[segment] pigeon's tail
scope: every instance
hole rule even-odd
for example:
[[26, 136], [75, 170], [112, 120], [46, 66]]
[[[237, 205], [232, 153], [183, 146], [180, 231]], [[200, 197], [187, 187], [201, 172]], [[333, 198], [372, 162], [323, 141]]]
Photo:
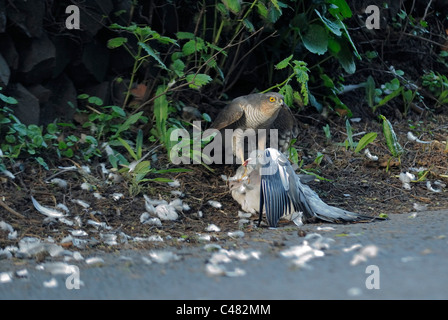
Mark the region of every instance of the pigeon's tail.
[[297, 178], [298, 193], [302, 194], [301, 199], [305, 199], [307, 205], [303, 206], [300, 206], [303, 212], [303, 215], [306, 220], [316, 218], [325, 221], [333, 223], [362, 222], [370, 222], [374, 220], [385, 220], [385, 218], [362, 215], [329, 205], [320, 199], [316, 192], [311, 189], [308, 185], [302, 184]]

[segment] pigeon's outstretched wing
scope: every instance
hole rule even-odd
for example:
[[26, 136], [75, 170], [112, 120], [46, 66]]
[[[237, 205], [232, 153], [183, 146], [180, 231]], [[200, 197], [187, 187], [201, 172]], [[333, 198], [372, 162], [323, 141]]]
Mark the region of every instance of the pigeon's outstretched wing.
[[382, 218], [366, 216], [328, 205], [320, 199], [318, 195], [309, 186], [302, 184], [299, 177], [294, 171], [287, 158], [276, 149], [267, 148], [264, 152], [264, 159], [259, 171], [261, 176], [260, 191], [260, 223], [262, 217], [263, 209], [265, 209], [267, 220], [271, 227], [276, 227], [280, 218], [285, 215], [291, 214], [298, 211], [302, 212], [304, 218], [307, 220], [314, 218], [333, 223], [354, 222], [369, 222], [373, 220]]

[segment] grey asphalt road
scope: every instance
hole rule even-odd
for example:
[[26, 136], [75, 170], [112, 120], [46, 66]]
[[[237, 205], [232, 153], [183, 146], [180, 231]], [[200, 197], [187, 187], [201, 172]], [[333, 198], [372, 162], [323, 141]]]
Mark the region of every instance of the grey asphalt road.
[[[166, 256], [146, 250], [124, 250], [106, 254], [98, 252], [88, 257], [99, 257], [104, 261], [99, 264], [87, 264], [84, 260], [67, 262], [80, 269], [64, 274], [56, 274], [43, 270], [35, 260], [8, 259], [0, 261], [0, 273], [4, 278], [12, 274], [11, 281], [0, 282], [0, 299], [212, 299], [250, 299], [418, 299], [448, 299], [448, 210], [390, 215], [390, 220], [372, 223], [339, 225], [329, 224], [311, 224], [298, 228], [291, 225], [273, 230], [265, 229], [247, 233], [244, 237], [220, 242], [206, 242], [194, 247], [181, 246], [164, 249]], [[27, 274], [23, 275], [13, 272], [27, 269]], [[168, 262], [162, 263], [156, 258], [167, 258]], [[307, 236], [299, 235], [298, 230], [304, 230]], [[79, 288], [68, 289], [67, 285], [76, 287], [79, 283]]]

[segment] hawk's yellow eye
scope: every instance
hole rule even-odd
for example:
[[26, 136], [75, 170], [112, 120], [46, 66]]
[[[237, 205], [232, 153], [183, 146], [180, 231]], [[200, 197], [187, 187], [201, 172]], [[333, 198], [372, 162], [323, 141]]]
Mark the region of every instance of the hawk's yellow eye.
[[275, 102], [276, 101], [275, 97], [271, 96], [270, 98], [269, 96], [269, 101], [271, 102]]

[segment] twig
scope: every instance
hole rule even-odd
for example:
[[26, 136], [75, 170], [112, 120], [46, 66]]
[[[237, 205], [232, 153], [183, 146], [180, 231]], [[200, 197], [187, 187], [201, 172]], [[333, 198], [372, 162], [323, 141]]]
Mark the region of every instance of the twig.
[[11, 208], [5, 203], [0, 199], [0, 206], [1, 206], [9, 212], [14, 215], [20, 218], [25, 219], [25, 217]]
[[425, 20], [426, 16], [428, 12], [429, 7], [431, 6], [432, 0], [430, 0], [426, 8], [425, 9], [424, 14], [422, 18], [422, 20]]

